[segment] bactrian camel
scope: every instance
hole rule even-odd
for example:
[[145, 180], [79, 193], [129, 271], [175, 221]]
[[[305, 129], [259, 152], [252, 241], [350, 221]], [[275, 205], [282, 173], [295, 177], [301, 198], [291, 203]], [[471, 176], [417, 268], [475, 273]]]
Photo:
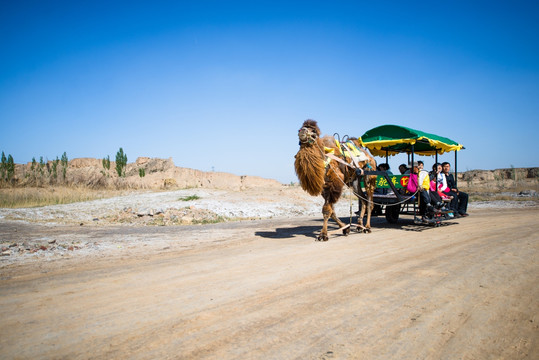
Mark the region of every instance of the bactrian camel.
[[[298, 133], [300, 149], [295, 157], [295, 170], [302, 188], [312, 196], [322, 195], [324, 199], [322, 211], [324, 221], [322, 230], [317, 240], [328, 241], [327, 227], [329, 218], [333, 219], [343, 231], [345, 235], [349, 234], [350, 228], [339, 219], [334, 210], [334, 205], [339, 199], [345, 186], [351, 186], [358, 177], [363, 177], [368, 202], [365, 200], [362, 191], [355, 189], [362, 203], [361, 210], [358, 220], [357, 229], [363, 232], [372, 232], [370, 223], [373, 204], [373, 196], [376, 185], [376, 176], [367, 176], [368, 171], [376, 169], [376, 162], [370, 154], [359, 145], [357, 139], [350, 139], [363, 154], [353, 160], [351, 155], [335, 141], [335, 137], [329, 136], [320, 137], [321, 132], [315, 120], [306, 120]], [[366, 225], [362, 225], [365, 211], [367, 211]], [[348, 166], [343, 163], [352, 164]], [[326, 154], [331, 154], [329, 158]]]

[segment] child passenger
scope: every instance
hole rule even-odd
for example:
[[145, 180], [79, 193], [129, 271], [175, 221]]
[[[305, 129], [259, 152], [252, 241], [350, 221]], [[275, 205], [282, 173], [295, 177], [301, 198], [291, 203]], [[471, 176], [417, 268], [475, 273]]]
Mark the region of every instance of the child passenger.
[[430, 175], [431, 182], [430, 185], [430, 190], [433, 192], [437, 192], [441, 199], [452, 199], [454, 198], [446, 193], [450, 190], [447, 185], [447, 181], [445, 175], [442, 171], [442, 165], [438, 163], [435, 163], [432, 168], [432, 171]]

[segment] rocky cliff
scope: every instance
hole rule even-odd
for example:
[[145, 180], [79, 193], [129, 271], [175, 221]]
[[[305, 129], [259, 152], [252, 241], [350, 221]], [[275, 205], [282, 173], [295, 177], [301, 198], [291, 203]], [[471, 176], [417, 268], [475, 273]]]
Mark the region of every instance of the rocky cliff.
[[458, 174], [458, 182], [459, 188], [478, 191], [501, 191], [509, 189], [530, 189], [537, 190], [539, 183], [539, 167], [533, 167], [531, 168], [511, 168], [491, 170], [471, 170], [464, 172]]

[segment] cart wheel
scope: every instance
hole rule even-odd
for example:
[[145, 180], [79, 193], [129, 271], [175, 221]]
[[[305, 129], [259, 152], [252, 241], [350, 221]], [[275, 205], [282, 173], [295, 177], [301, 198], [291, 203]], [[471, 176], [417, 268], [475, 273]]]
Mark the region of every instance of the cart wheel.
[[386, 206], [385, 209], [385, 215], [386, 219], [389, 223], [393, 224], [397, 223], [399, 218], [401, 205], [400, 204], [398, 205], [390, 206]]

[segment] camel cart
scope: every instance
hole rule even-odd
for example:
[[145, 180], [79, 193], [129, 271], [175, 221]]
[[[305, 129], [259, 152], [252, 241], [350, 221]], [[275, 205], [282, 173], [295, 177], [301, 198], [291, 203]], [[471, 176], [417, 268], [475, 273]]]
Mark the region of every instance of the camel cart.
[[[408, 155], [408, 163], [413, 163], [416, 156], [435, 156], [435, 162], [438, 163], [438, 155], [450, 152], [455, 152], [454, 169], [456, 182], [457, 180], [457, 152], [465, 148], [460, 144], [447, 138], [401, 126], [391, 125], [383, 125], [367, 131], [359, 139], [360, 144], [368, 149], [373, 156], [385, 157], [386, 164], [389, 156], [405, 153]], [[390, 175], [383, 171], [373, 171], [368, 174], [377, 175], [377, 190], [374, 195], [374, 202], [377, 211], [373, 215], [384, 215], [389, 223], [397, 223], [400, 215], [412, 215], [416, 224], [424, 223], [418, 215], [417, 195], [406, 194], [404, 190], [409, 180], [409, 175]], [[429, 219], [428, 224], [436, 226], [440, 225], [442, 221], [451, 219], [453, 215], [451, 211], [443, 211], [433, 214]], [[361, 200], [358, 204], [361, 208]]]

